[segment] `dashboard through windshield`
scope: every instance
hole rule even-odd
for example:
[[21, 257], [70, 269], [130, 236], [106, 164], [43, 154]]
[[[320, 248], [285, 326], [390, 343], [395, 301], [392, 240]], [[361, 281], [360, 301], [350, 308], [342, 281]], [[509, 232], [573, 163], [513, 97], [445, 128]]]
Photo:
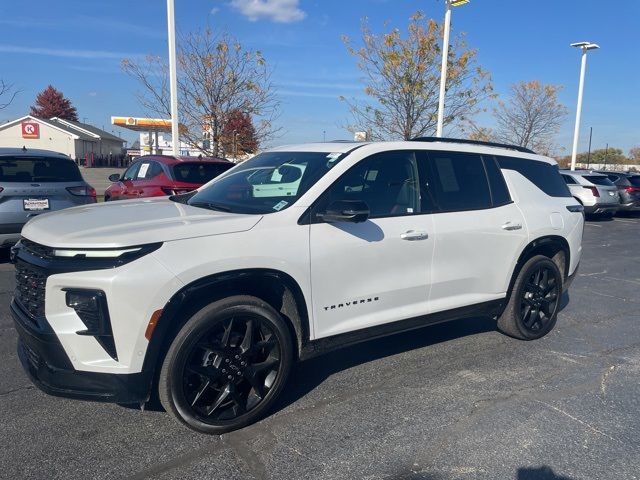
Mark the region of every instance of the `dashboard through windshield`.
[[267, 152], [258, 155], [227, 172], [193, 196], [186, 202], [192, 206], [234, 213], [266, 214], [283, 210], [289, 207], [334, 166], [345, 157], [346, 153], [308, 152]]

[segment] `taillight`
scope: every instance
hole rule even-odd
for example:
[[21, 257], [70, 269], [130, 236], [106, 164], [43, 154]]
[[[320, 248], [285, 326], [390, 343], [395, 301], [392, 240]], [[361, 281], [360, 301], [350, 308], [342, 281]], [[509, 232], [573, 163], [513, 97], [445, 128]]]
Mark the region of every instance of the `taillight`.
[[584, 186], [583, 188], [591, 190], [592, 193], [594, 197], [600, 197], [599, 191], [598, 191], [597, 187]]
[[[626, 192], [631, 193], [640, 192], [640, 187], [631, 186], [627, 186], [623, 188]], [[0, 192], [2, 191], [0, 188]]]
[[75, 187], [66, 187], [67, 191], [73, 195], [78, 196], [87, 196], [91, 197], [96, 198], [97, 194], [96, 190], [90, 186], [77, 186]]

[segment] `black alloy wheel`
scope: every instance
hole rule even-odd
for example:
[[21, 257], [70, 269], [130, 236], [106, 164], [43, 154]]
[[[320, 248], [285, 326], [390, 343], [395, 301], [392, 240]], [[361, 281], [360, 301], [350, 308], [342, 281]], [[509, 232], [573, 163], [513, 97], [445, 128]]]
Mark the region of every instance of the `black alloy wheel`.
[[520, 315], [522, 326], [528, 331], [535, 334], [537, 332], [543, 330], [554, 317], [557, 312], [558, 306], [558, 298], [561, 293], [559, 284], [556, 279], [554, 270], [546, 264], [540, 264], [529, 276], [528, 280], [525, 284], [521, 294]]
[[191, 428], [202, 432], [219, 434], [240, 428], [254, 422], [264, 414], [282, 390], [292, 364], [292, 345], [287, 327], [279, 313], [262, 301], [253, 297], [238, 296], [225, 299], [207, 306], [193, 316], [178, 334], [167, 354], [161, 372], [159, 383], [160, 398], [165, 409]]
[[551, 331], [556, 323], [563, 291], [563, 276], [557, 265], [551, 258], [542, 255], [538, 255], [527, 260], [518, 272], [510, 292], [507, 303], [502, 313], [497, 320], [498, 329], [509, 336], [524, 340], [534, 340], [542, 337]]

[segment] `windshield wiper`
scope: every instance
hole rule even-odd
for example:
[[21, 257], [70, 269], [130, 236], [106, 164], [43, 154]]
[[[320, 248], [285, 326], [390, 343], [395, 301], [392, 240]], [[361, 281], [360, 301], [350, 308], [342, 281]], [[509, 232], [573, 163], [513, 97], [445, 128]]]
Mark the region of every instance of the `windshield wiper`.
[[231, 212], [231, 209], [229, 207], [221, 205], [211, 202], [194, 202], [188, 204], [192, 206], [204, 208], [217, 211], [227, 212]]

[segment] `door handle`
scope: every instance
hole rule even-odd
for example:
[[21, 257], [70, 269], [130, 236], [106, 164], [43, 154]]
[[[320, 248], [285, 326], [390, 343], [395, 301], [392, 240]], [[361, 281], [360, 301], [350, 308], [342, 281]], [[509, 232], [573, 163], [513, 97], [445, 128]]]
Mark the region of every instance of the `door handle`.
[[409, 230], [410, 231], [405, 232], [400, 235], [401, 239], [409, 241], [413, 241], [424, 240], [428, 239], [428, 235], [426, 232]]
[[518, 223], [513, 223], [509, 221], [504, 224], [501, 228], [504, 230], [509, 231], [513, 231], [522, 229], [522, 224]]

